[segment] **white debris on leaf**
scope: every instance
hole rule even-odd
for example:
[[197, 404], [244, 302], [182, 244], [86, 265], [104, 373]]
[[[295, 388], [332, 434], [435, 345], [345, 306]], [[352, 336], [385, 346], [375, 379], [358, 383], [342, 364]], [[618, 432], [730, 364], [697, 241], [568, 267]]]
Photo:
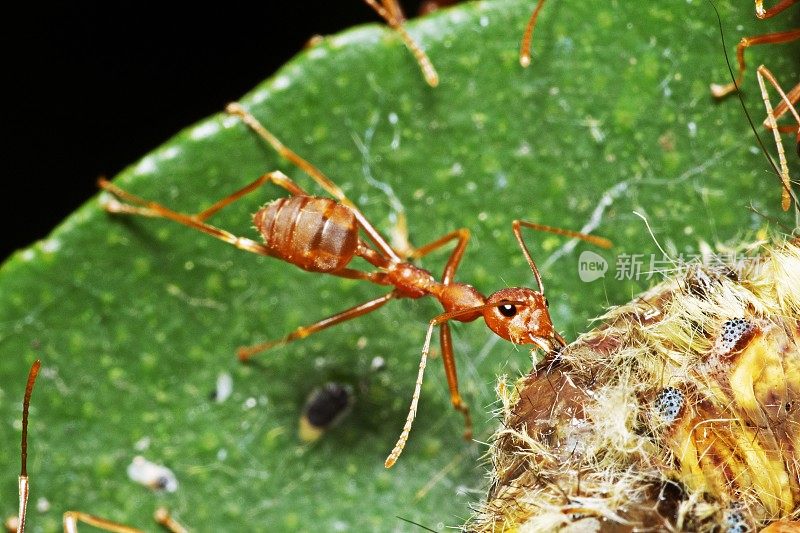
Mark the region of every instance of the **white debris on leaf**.
[[231, 396], [233, 388], [233, 379], [229, 373], [223, 372], [218, 375], [216, 385], [214, 398], [217, 403], [222, 403], [228, 399]]
[[175, 492], [178, 487], [178, 482], [173, 472], [167, 467], [153, 463], [140, 456], [135, 456], [126, 471], [130, 479], [155, 491], [160, 491]]

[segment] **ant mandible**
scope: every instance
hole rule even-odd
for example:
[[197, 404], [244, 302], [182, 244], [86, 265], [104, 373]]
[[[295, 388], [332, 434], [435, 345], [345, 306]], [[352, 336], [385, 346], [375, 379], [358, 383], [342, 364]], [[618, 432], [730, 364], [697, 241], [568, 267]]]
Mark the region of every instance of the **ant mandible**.
[[[228, 114], [238, 117], [283, 157], [301, 169], [335, 199], [311, 196], [280, 171], [266, 173], [251, 183], [194, 215], [181, 213], [129, 193], [104, 179], [99, 179], [99, 186], [114, 196], [103, 202], [108, 212], [168, 219], [208, 234], [241, 249], [264, 256], [276, 257], [308, 271], [367, 281], [393, 287], [388, 293], [307, 326], [299, 327], [281, 339], [238, 349], [239, 360], [246, 361], [259, 352], [305, 337], [334, 325], [373, 312], [393, 299], [432, 296], [442, 304], [444, 312], [430, 321], [408, 417], [398, 442], [386, 461], [387, 469], [395, 463], [407, 440], [416, 411], [433, 328], [439, 325], [441, 349], [452, 406], [464, 416], [466, 440], [472, 437], [472, 425], [469, 410], [459, 392], [449, 321], [470, 322], [482, 316], [490, 330], [515, 344], [531, 344], [547, 353], [558, 351], [566, 342], [553, 327], [540, 274], [522, 237], [521, 229], [525, 227], [583, 239], [606, 249], [612, 245], [608, 239], [519, 220], [513, 220], [512, 230], [536, 280], [538, 289], [520, 287], [501, 289], [487, 298], [470, 285], [453, 280], [471, 234], [466, 227], [453, 231], [419, 248], [401, 252], [393, 249], [340, 188], [317, 168], [284, 145], [252, 115], [236, 102], [226, 107]], [[263, 239], [263, 244], [210, 225], [206, 221], [220, 210], [266, 183], [272, 183], [288, 191], [291, 195], [269, 202], [255, 213], [253, 220]], [[437, 281], [431, 273], [407, 261], [420, 258], [455, 240], [455, 247], [446, 263], [441, 280]], [[377, 269], [369, 272], [347, 267], [354, 257], [361, 257]], [[359, 236], [359, 230], [365, 233], [371, 245]]]

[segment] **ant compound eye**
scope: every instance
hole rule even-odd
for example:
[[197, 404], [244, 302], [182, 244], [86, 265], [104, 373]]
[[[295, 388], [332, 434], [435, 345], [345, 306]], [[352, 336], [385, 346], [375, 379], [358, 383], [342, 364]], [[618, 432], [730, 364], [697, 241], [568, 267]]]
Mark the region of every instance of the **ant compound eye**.
[[511, 304], [504, 304], [497, 307], [499, 311], [503, 316], [511, 318], [517, 314], [517, 309], [515, 305]]

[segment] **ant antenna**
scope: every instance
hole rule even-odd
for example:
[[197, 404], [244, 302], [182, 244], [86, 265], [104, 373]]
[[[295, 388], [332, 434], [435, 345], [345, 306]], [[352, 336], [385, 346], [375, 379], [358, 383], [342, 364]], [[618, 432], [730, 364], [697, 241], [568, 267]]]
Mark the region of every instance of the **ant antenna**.
[[602, 237], [545, 225], [517, 219], [512, 222], [512, 227], [514, 234], [531, 269], [536, 279], [539, 288], [539, 292], [543, 294], [544, 290], [539, 271], [521, 235], [521, 228], [526, 227], [532, 229], [583, 240], [602, 248], [608, 249], [612, 247], [613, 243], [608, 239]]
[[30, 400], [34, 384], [41, 366], [40, 360], [36, 360], [31, 367], [26, 386], [23, 403], [22, 422], [21, 453], [21, 469], [19, 477], [19, 520], [18, 533], [24, 533], [26, 521], [26, 515], [29, 492], [29, 487], [27, 471], [27, 441], [28, 419]]
[[430, 320], [423, 348], [416, 381], [411, 403], [405, 424], [400, 436], [390, 454], [386, 459], [384, 464], [387, 469], [392, 467], [396, 462], [403, 450], [408, 439], [416, 415], [421, 389], [423, 379], [431, 344], [432, 334], [434, 327], [457, 317], [483, 310], [492, 307], [505, 304], [519, 305], [525, 303], [514, 301], [501, 301], [463, 309], [459, 309], [443, 313]]
[[[720, 15], [716, 6], [712, 0], [708, 0], [715, 13], [717, 19], [722, 46], [725, 59], [729, 74], [739, 101], [749, 124], [754, 134], [761, 149], [773, 170], [776, 176], [780, 179], [781, 173], [773, 159], [769, 153], [756, 128], [739, 89], [730, 61], [727, 51], [722, 23]], [[781, 186], [792, 199], [796, 207], [800, 210], [800, 203], [791, 188], [781, 179]]]

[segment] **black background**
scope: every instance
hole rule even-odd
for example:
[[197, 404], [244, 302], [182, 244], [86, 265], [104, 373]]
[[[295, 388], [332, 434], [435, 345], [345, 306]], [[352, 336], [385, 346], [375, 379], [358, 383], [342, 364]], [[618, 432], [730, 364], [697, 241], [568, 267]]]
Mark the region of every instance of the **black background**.
[[[137, 2], [107, 2], [105, 7], [66, 2], [56, 6], [31, 5], [22, 12], [0, 14], [6, 90], [11, 92], [5, 99], [5, 173], [2, 185], [0, 259], [38, 239], [45, 237], [59, 222], [96, 192], [96, 178], [114, 175], [183, 128], [219, 110], [269, 76], [297, 52], [312, 35], [334, 33], [360, 23], [381, 21], [362, 0], [336, 0], [328, 2], [279, 2], [267, 0], [247, 7], [232, 3], [155, 6]], [[407, 15], [415, 15], [420, 1], [403, 1]]]

